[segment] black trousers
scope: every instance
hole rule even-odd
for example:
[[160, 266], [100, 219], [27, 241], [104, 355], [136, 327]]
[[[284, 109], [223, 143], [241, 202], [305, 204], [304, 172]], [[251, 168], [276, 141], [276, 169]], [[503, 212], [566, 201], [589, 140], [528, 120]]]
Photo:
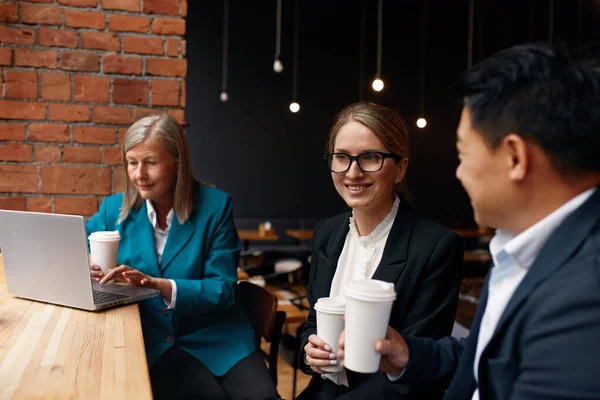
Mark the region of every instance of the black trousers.
[[150, 376], [153, 394], [155, 400], [169, 399], [243, 400], [264, 400], [271, 397], [277, 397], [277, 392], [261, 355], [256, 352], [239, 362], [223, 376], [219, 377], [213, 375], [203, 363], [190, 354], [175, 345], [157, 360], [150, 370]]

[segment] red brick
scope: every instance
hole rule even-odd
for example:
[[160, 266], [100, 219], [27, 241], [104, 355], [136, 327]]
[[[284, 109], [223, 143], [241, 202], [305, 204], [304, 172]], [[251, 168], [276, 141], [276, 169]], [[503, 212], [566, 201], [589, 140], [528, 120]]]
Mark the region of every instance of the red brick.
[[61, 104], [50, 103], [48, 106], [48, 116], [50, 120], [69, 121], [89, 121], [90, 117], [90, 107], [87, 105], [83, 105]]
[[63, 150], [63, 162], [68, 163], [100, 163], [100, 147], [74, 146], [65, 146]]
[[111, 168], [93, 167], [65, 166], [41, 166], [41, 193], [64, 194], [89, 194], [106, 195], [110, 193], [111, 179]]
[[84, 215], [91, 215], [97, 212], [97, 199], [94, 197], [55, 197], [54, 202], [54, 212], [61, 214]]
[[179, 40], [174, 38], [168, 38], [165, 40], [166, 44], [166, 55], [170, 57], [177, 57], [179, 53]]
[[58, 0], [58, 3], [69, 6], [78, 7], [96, 7], [98, 3], [98, 0]]
[[122, 147], [124, 139], [124, 138], [128, 130], [128, 128], [119, 128], [118, 131], [118, 142]]
[[181, 16], [186, 17], [187, 17], [188, 7], [187, 0], [182, 0], [181, 9]]
[[64, 52], [61, 57], [60, 64], [61, 69], [78, 71], [97, 72], [99, 71], [99, 57], [97, 54], [85, 52], [73, 51], [71, 52]]
[[185, 77], [187, 72], [187, 60], [183, 59], [147, 59], [146, 64], [146, 74], [151, 75], [174, 76]]
[[105, 9], [120, 10], [136, 12], [140, 11], [140, 0], [102, 0], [102, 8]]
[[48, 213], [52, 212], [52, 197], [29, 197], [27, 200], [27, 210], [33, 212], [44, 212]]
[[185, 123], [185, 119], [184, 110], [180, 109], [171, 109], [167, 111], [167, 114], [171, 116], [176, 119], [179, 124], [181, 124]]
[[106, 165], [122, 165], [122, 147], [110, 147], [108, 148], [102, 148], [102, 162]]
[[37, 89], [38, 83], [37, 72], [31, 71], [21, 71], [7, 70], [5, 73], [6, 93], [6, 97], [11, 98], [30, 98], [34, 99], [37, 98]]
[[2, 3], [0, 6], [0, 21], [9, 22], [15, 23], [18, 22], [18, 18], [17, 3]]
[[121, 107], [99, 106], [95, 106], [93, 112], [92, 121], [95, 123], [118, 124], [131, 124], [131, 111], [129, 108]]
[[64, 124], [35, 123], [34, 123], [31, 123], [28, 128], [28, 139], [32, 141], [51, 142], [68, 142], [70, 138], [69, 129], [68, 125]]
[[55, 145], [34, 145], [34, 160], [38, 162], [61, 162], [61, 151], [59, 146]]
[[110, 73], [141, 75], [142, 71], [142, 59], [137, 57], [122, 57], [115, 54], [105, 54], [102, 59], [103, 73]]
[[124, 179], [128, 179], [125, 176], [123, 168], [114, 168], [113, 171], [112, 181], [113, 193], [117, 193], [123, 191], [124, 189]]
[[125, 36], [123, 39], [123, 49], [126, 53], [149, 54], [159, 55], [163, 55], [164, 51], [163, 44], [163, 40], [158, 38], [153, 38], [130, 36]]
[[177, 106], [179, 103], [179, 82], [174, 80], [152, 80], [152, 105], [155, 106], [159, 105], [172, 106]]
[[8, 197], [4, 196], [0, 198], [0, 209], [6, 210], [25, 211], [26, 202], [26, 198], [22, 196], [10, 196]]
[[120, 43], [118, 35], [113, 34], [109, 33], [89, 32], [81, 32], [82, 46], [85, 49], [96, 49], [114, 51], [120, 51]]
[[0, 47], [0, 65], [10, 66], [12, 63], [12, 49], [7, 47]]
[[82, 75], [76, 74], [74, 77], [74, 100], [78, 101], [95, 102], [108, 102], [110, 93], [110, 79], [106, 77], [87, 75]]
[[38, 3], [51, 3], [54, 1], [52, 0], [21, 0], [21, 2]]
[[73, 141], [77, 143], [110, 144], [115, 144], [115, 129], [113, 128], [96, 127], [88, 126], [77, 126], [73, 128]]
[[186, 56], [186, 52], [187, 42], [186, 40], [181, 40], [181, 42], [180, 51], [182, 56]]
[[186, 107], [186, 83], [187, 82], [183, 81], [181, 83], [181, 91], [180, 102], [180, 106], [184, 108]]
[[42, 72], [41, 75], [41, 98], [49, 100], [69, 100], [71, 96], [70, 74], [64, 73]]
[[109, 20], [109, 28], [111, 31], [126, 32], [130, 32], [147, 33], [150, 25], [150, 19], [145, 17], [130, 16], [115, 14], [111, 14]]
[[149, 103], [148, 86], [148, 82], [144, 80], [134, 80], [115, 78], [113, 84], [113, 101], [118, 104], [143, 104], [147, 105]]
[[13, 44], [18, 44], [33, 45], [35, 42], [35, 32], [33, 29], [17, 28], [11, 28], [0, 24], [0, 43]]
[[32, 102], [16, 101], [0, 100], [0, 119], [12, 119], [35, 120], [40, 120], [45, 118], [45, 104], [41, 102]]
[[182, 18], [162, 18], [158, 17], [153, 20], [152, 27], [152, 32], [156, 34], [171, 35], [179, 35], [183, 36], [185, 33], [185, 20]]
[[134, 116], [133, 120], [136, 121], [140, 119], [149, 115], [153, 115], [162, 114], [165, 112], [163, 110], [151, 108], [136, 108], [134, 111]]
[[26, 165], [4, 165], [0, 164], [0, 175], [3, 179], [0, 179], [0, 192], [19, 193], [17, 192], [28, 193], [34, 193], [37, 191], [38, 181], [38, 172], [36, 166]]
[[144, 13], [153, 14], [160, 14], [179, 15], [179, 0], [144, 0], [143, 5], [143, 9]]
[[68, 9], [64, 9], [64, 22], [66, 26], [70, 27], [79, 28], [86, 28], [105, 29], [105, 14], [101, 12], [85, 11], [77, 11]]
[[78, 44], [78, 40], [76, 32], [72, 31], [55, 29], [46, 27], [39, 27], [39, 42], [41, 46], [52, 46], [61, 47], [76, 48]]
[[27, 144], [0, 144], [0, 161], [11, 161], [26, 162], [32, 160], [32, 146]]
[[24, 48], [15, 48], [15, 62], [17, 66], [40, 67], [47, 67], [45, 68], [55, 69], [57, 65], [57, 50], [35, 50]]
[[44, 6], [22, 4], [21, 9], [21, 22], [27, 24], [61, 25], [61, 9], [57, 6]]
[[25, 125], [17, 123], [0, 123], [0, 141], [25, 141]]

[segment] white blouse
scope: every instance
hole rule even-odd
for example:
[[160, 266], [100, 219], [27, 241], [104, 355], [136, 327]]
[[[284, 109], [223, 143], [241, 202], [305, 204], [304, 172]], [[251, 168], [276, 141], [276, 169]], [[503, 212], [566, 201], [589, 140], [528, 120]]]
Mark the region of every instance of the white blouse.
[[[332, 281], [330, 292], [330, 297], [336, 297], [345, 296], [344, 289], [349, 283], [355, 280], [371, 279], [381, 260], [389, 234], [396, 216], [400, 202], [397, 196], [391, 210], [388, 214], [373, 231], [370, 235], [364, 236], [359, 235], [354, 218], [354, 214], [350, 217], [349, 224], [349, 231], [346, 237], [343, 249], [338, 260], [336, 271]], [[344, 369], [340, 372], [321, 375], [339, 385], [348, 386], [347, 376]]]

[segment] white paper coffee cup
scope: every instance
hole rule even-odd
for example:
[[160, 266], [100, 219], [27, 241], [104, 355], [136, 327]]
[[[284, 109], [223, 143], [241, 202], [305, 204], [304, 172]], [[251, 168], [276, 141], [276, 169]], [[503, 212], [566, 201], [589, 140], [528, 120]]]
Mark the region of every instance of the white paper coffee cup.
[[379, 368], [381, 355], [375, 351], [375, 345], [377, 341], [385, 337], [393, 303], [396, 298], [396, 294], [392, 283], [376, 280], [352, 281], [346, 288], [345, 294], [346, 298], [345, 331], [345, 358], [344, 363], [346, 368], [356, 372], [365, 373], [375, 373]]
[[88, 238], [90, 245], [91, 262], [99, 266], [104, 274], [108, 273], [108, 270], [117, 266], [117, 258], [120, 236], [118, 231], [100, 231], [91, 233]]
[[[345, 303], [343, 298], [335, 297], [325, 297], [318, 299], [314, 306], [316, 311], [317, 325], [317, 335], [327, 343], [331, 348], [333, 353], [337, 354], [339, 347], [339, 335], [344, 329], [344, 323]], [[329, 372], [338, 372], [343, 369], [339, 360], [337, 365], [319, 367], [323, 370]]]

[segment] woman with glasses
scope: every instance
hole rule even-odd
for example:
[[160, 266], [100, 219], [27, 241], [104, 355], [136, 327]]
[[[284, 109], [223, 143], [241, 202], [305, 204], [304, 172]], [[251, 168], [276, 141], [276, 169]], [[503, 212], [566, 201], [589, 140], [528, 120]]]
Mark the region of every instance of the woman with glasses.
[[302, 336], [300, 367], [306, 373], [314, 376], [306, 390], [300, 394], [299, 399], [437, 399], [443, 395], [443, 388], [396, 385], [383, 373], [360, 374], [345, 369], [338, 373], [327, 373], [320, 368], [340, 363], [329, 344], [316, 335], [317, 329], [314, 305], [319, 298], [343, 296], [345, 286], [353, 280], [376, 279], [394, 283], [397, 297], [392, 310], [389, 325], [405, 335], [439, 338], [449, 335], [452, 329], [457, 306], [463, 251], [461, 238], [456, 234], [426, 218], [417, 215], [410, 205], [405, 180], [409, 157], [407, 128], [397, 113], [390, 109], [371, 103], [357, 103], [347, 107], [337, 115], [329, 135], [326, 159], [335, 188], [351, 210], [321, 222], [314, 231], [313, 240], [312, 265], [308, 285], [308, 297], [311, 307]]

